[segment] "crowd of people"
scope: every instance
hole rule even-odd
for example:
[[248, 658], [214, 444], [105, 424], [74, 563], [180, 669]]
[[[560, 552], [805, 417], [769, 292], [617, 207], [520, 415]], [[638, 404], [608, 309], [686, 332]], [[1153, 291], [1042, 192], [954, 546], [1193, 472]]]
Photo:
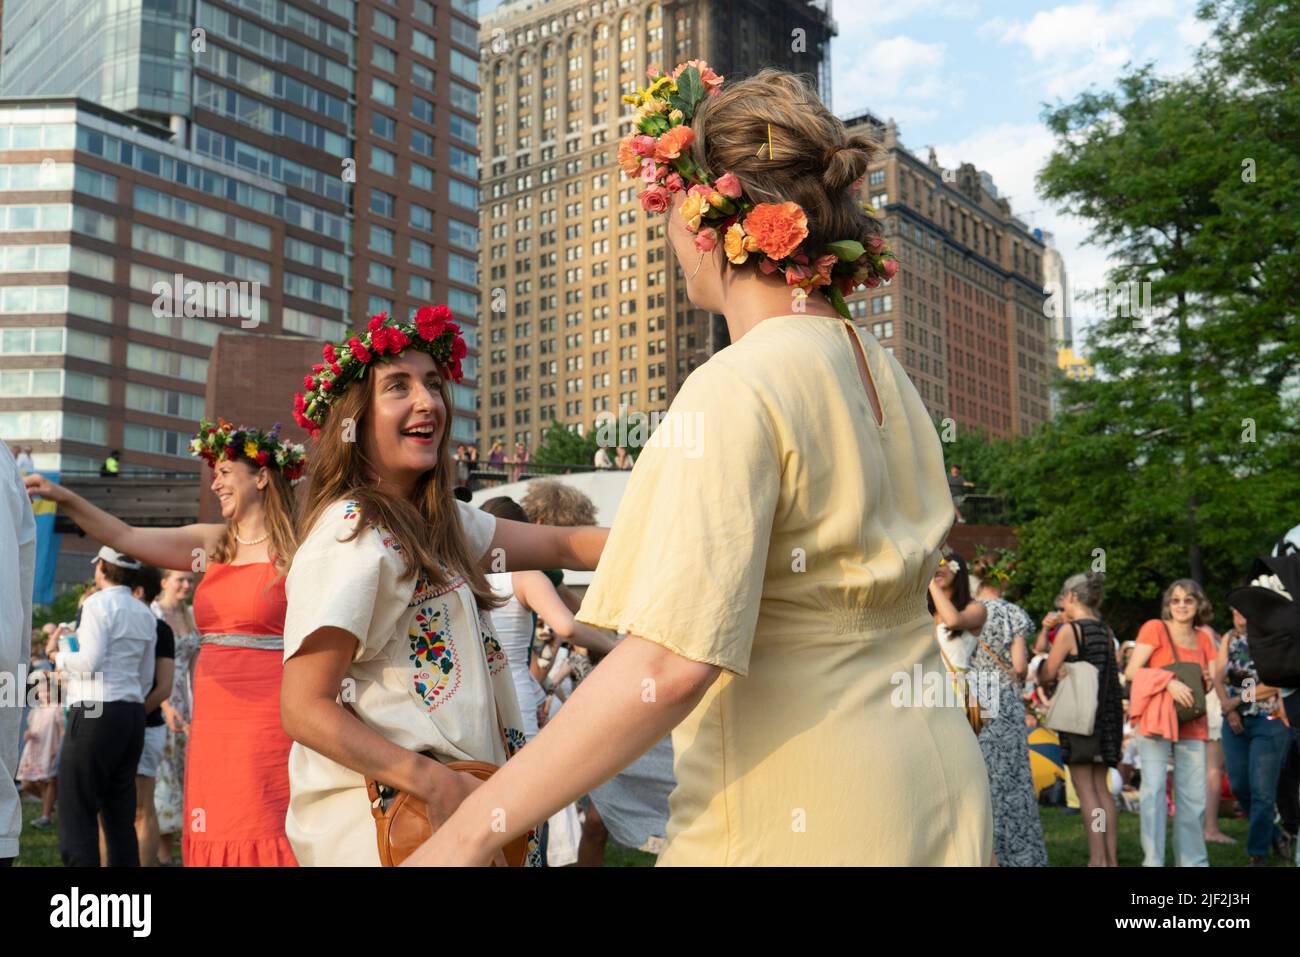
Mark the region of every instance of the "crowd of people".
[[[1263, 683], [1252, 660], [1243, 611], [1232, 607], [1233, 627], [1221, 635], [1212, 627], [1213, 607], [1199, 582], [1179, 578], [1164, 589], [1156, 616], [1142, 624], [1134, 640], [1120, 641], [1101, 615], [1105, 575], [1089, 572], [1068, 577], [1036, 633], [1031, 615], [1003, 596], [1015, 565], [1010, 553], [987, 552], [969, 565], [955, 553], [945, 558], [930, 589], [940, 644], [947, 645], [983, 715], [977, 734], [988, 770], [997, 861], [1004, 866], [1041, 866], [1049, 862], [1038, 810], [1041, 799], [1031, 775], [1026, 733], [1041, 726], [1058, 727], [1061, 759], [1088, 841], [1090, 866], [1116, 866], [1120, 809], [1138, 812], [1143, 865], [1164, 866], [1169, 816], [1173, 817], [1173, 862], [1178, 866], [1209, 866], [1206, 843], [1236, 844], [1219, 825], [1220, 799], [1226, 779], [1239, 816], [1249, 821], [1246, 851], [1253, 866], [1295, 858], [1300, 779], [1300, 695]], [[1064, 680], [1078, 662], [1092, 666], [1086, 695], [1092, 731], [1063, 730], [1069, 722], [1051, 712]]]
[[[671, 411], [699, 427], [692, 443], [650, 442], [637, 456], [611, 529], [597, 526], [589, 501], [534, 480], [520, 502], [500, 497], [473, 509], [460, 485], [478, 452], [451, 450], [451, 392], [469, 348], [446, 306], [421, 307], [408, 322], [380, 313], [343, 342], [325, 344], [293, 402], [293, 418], [313, 439], [310, 451], [255, 428], [203, 421], [190, 449], [209, 465], [222, 520], [176, 528], [134, 528], [38, 473], [21, 476], [5, 447], [0, 466], [0, 670], [18, 671], [15, 635], [29, 631], [35, 533], [28, 497], [46, 499], [102, 546], [80, 620], [48, 637], [47, 659], [67, 683], [66, 716], [36, 715], [29, 766], [46, 774], [65, 864], [99, 863], [127, 865], [164, 857], [180, 791], [181, 861], [187, 866], [597, 864], [607, 839], [656, 851], [660, 865], [789, 865], [1038, 866], [1048, 863], [1027, 750], [1030, 721], [1056, 728], [1095, 866], [1118, 863], [1114, 769], [1138, 785], [1144, 863], [1163, 865], [1171, 761], [1176, 864], [1205, 864], [1205, 797], [1212, 784], [1210, 695], [1225, 716], [1217, 732], [1235, 799], [1250, 819], [1249, 854], [1264, 858], [1276, 835], [1278, 747], [1293, 740], [1300, 696], [1258, 683], [1257, 618], [1221, 637], [1208, 628], [1210, 605], [1195, 582], [1174, 581], [1126, 653], [1102, 618], [1104, 578], [1093, 571], [1068, 577], [1031, 650], [1032, 618], [1002, 595], [1011, 576], [1001, 557], [978, 555], [973, 566], [945, 547], [965, 478], [945, 474], [943, 448], [922, 399], [893, 355], [851, 321], [843, 295], [893, 279], [899, 265], [856, 192], [880, 146], [847, 130], [800, 77], [770, 69], [730, 85], [699, 60], [631, 95], [640, 132], [619, 144], [619, 166], [643, 184], [642, 207], [666, 215], [664, 232], [695, 308], [725, 317], [729, 344], [684, 379]], [[900, 707], [893, 678], [911, 668], [976, 691], [976, 698]], [[0, 862], [17, 854], [17, 796], [0, 780]], [[488, 453], [488, 469], [519, 480], [531, 464], [522, 444], [508, 460], [499, 442]], [[14, 709], [0, 709], [0, 763], [17, 768]], [[594, 571], [579, 605], [554, 570]]]

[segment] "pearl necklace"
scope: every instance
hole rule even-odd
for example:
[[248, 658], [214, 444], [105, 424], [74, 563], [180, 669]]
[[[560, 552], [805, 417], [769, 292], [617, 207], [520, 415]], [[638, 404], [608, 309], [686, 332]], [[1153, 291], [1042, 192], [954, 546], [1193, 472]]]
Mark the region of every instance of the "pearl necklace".
[[250, 541], [243, 539], [238, 533], [238, 531], [234, 531], [234, 537], [239, 544], [246, 546], [256, 546], [266, 541], [270, 537], [269, 532], [262, 537], [258, 539]]

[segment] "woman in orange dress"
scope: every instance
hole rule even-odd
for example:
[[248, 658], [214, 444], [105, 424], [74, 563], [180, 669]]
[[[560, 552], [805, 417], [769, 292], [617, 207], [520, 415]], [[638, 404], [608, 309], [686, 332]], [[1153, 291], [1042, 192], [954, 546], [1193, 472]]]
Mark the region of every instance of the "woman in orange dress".
[[297, 866], [284, 830], [289, 794], [287, 762], [290, 740], [282, 730], [279, 717], [282, 635], [286, 604], [282, 556], [291, 554], [297, 543], [292, 516], [292, 481], [303, 473], [304, 448], [281, 443], [276, 433], [233, 427], [223, 421], [215, 425], [203, 422], [190, 450], [213, 467], [212, 491], [218, 496], [224, 521], [173, 528], [134, 528], [39, 475], [25, 477], [29, 494], [53, 500], [91, 537], [150, 565], [205, 573], [194, 600], [195, 617], [203, 642], [193, 673], [194, 703], [186, 771], [182, 862], [187, 866]]

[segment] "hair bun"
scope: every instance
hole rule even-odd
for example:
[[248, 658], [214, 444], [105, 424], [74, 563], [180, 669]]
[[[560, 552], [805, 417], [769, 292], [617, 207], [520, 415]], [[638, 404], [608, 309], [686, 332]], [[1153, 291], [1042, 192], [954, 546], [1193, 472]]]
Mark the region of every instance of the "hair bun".
[[822, 157], [824, 169], [822, 176], [823, 185], [830, 191], [839, 191], [847, 188], [866, 173], [870, 160], [879, 151], [874, 143], [860, 136], [851, 136], [843, 143], [831, 146], [825, 150]]

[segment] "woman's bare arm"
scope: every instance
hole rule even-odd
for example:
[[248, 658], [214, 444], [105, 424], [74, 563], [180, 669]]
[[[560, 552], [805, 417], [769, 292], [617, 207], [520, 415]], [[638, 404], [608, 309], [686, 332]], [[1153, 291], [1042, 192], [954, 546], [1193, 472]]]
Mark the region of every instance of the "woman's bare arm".
[[1129, 663], [1125, 670], [1125, 677], [1130, 682], [1135, 680], [1137, 672], [1147, 665], [1155, 650], [1154, 646], [1141, 643], [1137, 643], [1134, 647]]
[[987, 608], [982, 602], [973, 600], [963, 609], [958, 611], [950, 598], [932, 581], [929, 587], [937, 611], [943, 624], [955, 631], [964, 631], [977, 632], [982, 628], [987, 616]]
[[540, 571], [515, 572], [511, 578], [516, 596], [545, 622], [558, 637], [602, 655], [612, 651], [618, 640], [604, 630], [578, 622], [547, 577]]
[[217, 547], [226, 526], [219, 524], [196, 524], [175, 528], [139, 528], [131, 526], [92, 504], [76, 493], [37, 474], [25, 476], [24, 481], [29, 495], [55, 501], [61, 510], [89, 536], [124, 554], [160, 568], [189, 571], [200, 570]]
[[1065, 658], [1077, 651], [1076, 633], [1078, 626], [1073, 623], [1065, 623], [1057, 633], [1047, 660], [1040, 667], [1040, 684], [1051, 685], [1057, 681], [1057, 677]]
[[576, 570], [595, 570], [609, 532], [608, 528], [591, 526], [571, 527], [546, 526], [498, 518], [492, 542], [482, 559], [483, 569], [495, 572], [565, 568]]
[[398, 746], [372, 730], [337, 701], [342, 683], [357, 646], [357, 638], [340, 628], [324, 627], [312, 632], [304, 641], [300, 650], [284, 663], [281, 696], [281, 719], [284, 730], [291, 738], [335, 762], [392, 787], [422, 795], [428, 794], [456, 773], [426, 757]]
[[1012, 639], [1011, 650], [1012, 667], [1019, 680], [1024, 681], [1027, 675], [1028, 665], [1027, 643], [1024, 635], [1017, 635]]
[[580, 684], [567, 703], [534, 739], [466, 800], [449, 822], [405, 862], [412, 865], [485, 863], [492, 852], [606, 780], [647, 751], [696, 707], [721, 670], [717, 667], [683, 658], [655, 643], [629, 636]]

